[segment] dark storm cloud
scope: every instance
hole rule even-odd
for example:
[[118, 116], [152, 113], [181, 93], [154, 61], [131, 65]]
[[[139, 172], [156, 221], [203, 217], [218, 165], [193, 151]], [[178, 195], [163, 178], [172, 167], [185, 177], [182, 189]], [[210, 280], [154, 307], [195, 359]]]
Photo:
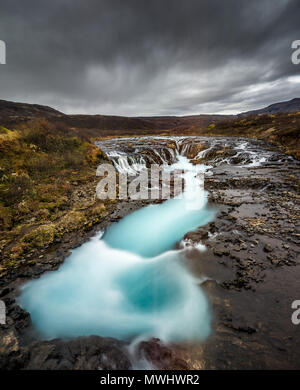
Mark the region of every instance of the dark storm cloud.
[[7, 65], [0, 66], [0, 98], [51, 105], [63, 111], [130, 115], [171, 114], [184, 114], [206, 112], [236, 112], [254, 108], [276, 101], [299, 96], [299, 67], [291, 63], [291, 42], [300, 38], [299, 18], [300, 4], [298, 0], [91, 0], [56, 0], [49, 2], [45, 0], [0, 0], [0, 38], [7, 43]]

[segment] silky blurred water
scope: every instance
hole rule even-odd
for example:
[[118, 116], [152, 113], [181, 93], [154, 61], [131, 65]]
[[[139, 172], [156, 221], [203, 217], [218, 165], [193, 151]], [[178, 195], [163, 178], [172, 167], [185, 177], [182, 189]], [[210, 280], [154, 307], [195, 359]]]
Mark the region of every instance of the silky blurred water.
[[46, 274], [26, 284], [23, 288], [20, 300], [21, 306], [29, 312], [35, 327], [43, 338], [70, 337], [94, 335], [107, 336], [128, 340], [139, 336], [158, 337], [165, 341], [198, 340], [204, 339], [209, 335], [211, 317], [208, 301], [199, 285], [199, 281], [184, 267], [182, 259], [183, 252], [174, 250], [174, 246], [186, 233], [213, 220], [215, 212], [207, 206], [206, 194], [195, 176], [197, 169], [190, 164], [186, 158], [180, 158], [173, 168], [184, 168], [189, 167], [192, 173], [186, 176], [186, 189], [182, 199], [171, 199], [161, 204], [148, 206], [129, 215], [110, 227], [103, 236], [99, 234], [89, 241], [73, 251], [58, 270]]
[[156, 256], [171, 248], [183, 237], [186, 232], [195, 230], [199, 226], [204, 225], [213, 219], [214, 215], [214, 210], [205, 207], [199, 210], [189, 210], [185, 209], [185, 201], [177, 199], [172, 199], [162, 204], [149, 206], [135, 212], [125, 217], [120, 222], [115, 224], [105, 233], [104, 238], [105, 242], [110, 246], [121, 249], [130, 251], [145, 257], [151, 257]]

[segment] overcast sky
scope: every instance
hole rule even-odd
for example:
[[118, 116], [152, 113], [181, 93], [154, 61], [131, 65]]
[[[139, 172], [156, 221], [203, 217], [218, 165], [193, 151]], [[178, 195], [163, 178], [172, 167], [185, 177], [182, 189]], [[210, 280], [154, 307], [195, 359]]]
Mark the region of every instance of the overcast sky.
[[205, 113], [237, 113], [300, 96], [300, 67], [291, 63], [291, 42], [300, 39], [300, 0], [50, 0], [0, 0], [0, 40], [5, 40], [7, 47], [7, 65], [0, 65], [0, 99], [49, 105], [66, 113], [111, 114], [132, 116], [147, 115], [181, 115]]

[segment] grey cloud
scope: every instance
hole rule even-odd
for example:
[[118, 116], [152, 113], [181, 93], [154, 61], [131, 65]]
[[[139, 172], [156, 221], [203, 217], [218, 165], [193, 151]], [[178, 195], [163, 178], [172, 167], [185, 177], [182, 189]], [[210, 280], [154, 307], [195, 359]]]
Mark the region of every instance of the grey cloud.
[[291, 42], [300, 38], [299, 20], [300, 4], [298, 0], [106, 0], [54, 0], [50, 2], [38, 0], [2, 0], [0, 7], [0, 36], [7, 44], [7, 65], [0, 67], [0, 98], [46, 104], [70, 113], [94, 113], [132, 115], [146, 115], [185, 114], [211, 112], [238, 112], [274, 102], [299, 96], [299, 83], [290, 83], [288, 77], [299, 74], [299, 68], [291, 63]]

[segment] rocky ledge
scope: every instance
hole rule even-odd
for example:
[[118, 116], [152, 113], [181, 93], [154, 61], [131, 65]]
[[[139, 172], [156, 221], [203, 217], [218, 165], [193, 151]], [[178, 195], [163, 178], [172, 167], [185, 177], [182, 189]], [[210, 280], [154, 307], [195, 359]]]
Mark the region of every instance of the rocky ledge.
[[[147, 361], [153, 368], [238, 369], [299, 369], [300, 353], [299, 329], [291, 322], [291, 302], [300, 298], [297, 294], [300, 274], [299, 237], [297, 226], [299, 219], [299, 163], [264, 143], [259, 145], [269, 152], [269, 160], [255, 166], [240, 157], [242, 152], [233, 153], [230, 145], [213, 147], [207, 154], [198, 154], [206, 148], [197, 147], [198, 161], [213, 166], [211, 175], [206, 178], [205, 187], [209, 191], [210, 203], [219, 210], [215, 221], [184, 236], [191, 246], [184, 252], [183, 260], [194, 274], [207, 278], [201, 285], [210, 299], [213, 318], [213, 333], [205, 343], [187, 343], [164, 345], [157, 339], [141, 342], [134, 354], [137, 361]], [[117, 340], [95, 336], [68, 340], [41, 341], [35, 333], [28, 313], [21, 309], [16, 302], [20, 285], [29, 279], [38, 277], [44, 272], [57, 269], [70, 250], [81, 244], [98, 230], [104, 229], [112, 222], [142, 206], [145, 202], [123, 202], [111, 204], [101, 222], [90, 229], [66, 233], [60, 242], [49, 246], [42, 254], [36, 253], [35, 261], [7, 273], [0, 281], [0, 299], [5, 301], [7, 308], [7, 324], [0, 327], [0, 367], [6, 369], [125, 369], [135, 367], [126, 343]], [[205, 244], [207, 250], [201, 253], [196, 247], [197, 243]], [[230, 162], [222, 165], [222, 158]]]

